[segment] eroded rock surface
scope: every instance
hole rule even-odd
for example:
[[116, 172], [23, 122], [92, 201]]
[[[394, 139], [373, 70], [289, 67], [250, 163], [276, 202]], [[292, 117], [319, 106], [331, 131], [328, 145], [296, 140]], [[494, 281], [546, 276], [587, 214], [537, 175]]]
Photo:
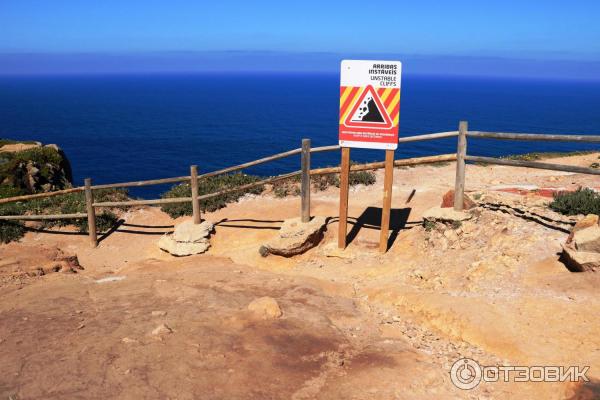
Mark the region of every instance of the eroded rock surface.
[[423, 219], [434, 222], [460, 222], [468, 220], [472, 218], [472, 214], [468, 212], [460, 211], [456, 211], [452, 208], [433, 207], [423, 213]]

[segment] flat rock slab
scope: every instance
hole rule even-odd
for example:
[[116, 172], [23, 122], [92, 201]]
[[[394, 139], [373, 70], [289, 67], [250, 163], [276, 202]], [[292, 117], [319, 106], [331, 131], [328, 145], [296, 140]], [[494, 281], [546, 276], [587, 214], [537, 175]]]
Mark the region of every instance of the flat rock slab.
[[423, 219], [430, 221], [452, 222], [457, 221], [463, 221], [468, 220], [472, 218], [472, 214], [462, 211], [456, 211], [452, 208], [434, 207], [424, 212]]
[[260, 247], [259, 251], [262, 256], [265, 257], [271, 254], [289, 257], [296, 255], [301, 254], [314, 247], [320, 242], [326, 229], [326, 217], [316, 216], [306, 223], [301, 222], [300, 218], [296, 218], [285, 220], [279, 232], [277, 237]]
[[159, 247], [163, 250], [169, 253], [174, 256], [186, 256], [203, 253], [210, 248], [210, 244], [207, 238], [200, 241], [192, 242], [179, 242], [173, 239], [173, 235], [166, 235], [162, 236], [158, 243]]

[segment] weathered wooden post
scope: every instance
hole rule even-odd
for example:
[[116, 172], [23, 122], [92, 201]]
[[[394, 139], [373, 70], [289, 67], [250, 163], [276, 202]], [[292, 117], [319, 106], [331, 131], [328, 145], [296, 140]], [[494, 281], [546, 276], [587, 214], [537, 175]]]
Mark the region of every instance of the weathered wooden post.
[[91, 186], [91, 179], [86, 177], [84, 181], [85, 189], [84, 187], [85, 194], [86, 208], [88, 224], [88, 233], [91, 245], [95, 248], [98, 245], [96, 227], [96, 219], [95, 210], [93, 204], [93, 194]]
[[459, 211], [463, 211], [465, 182], [465, 162], [467, 143], [467, 139], [466, 137], [468, 129], [468, 121], [460, 121], [459, 125], [459, 129], [457, 149], [457, 156], [456, 175], [454, 195], [454, 210]]
[[386, 150], [385, 157], [385, 167], [383, 200], [382, 213], [380, 237], [380, 244], [379, 249], [381, 253], [385, 253], [387, 251], [388, 243], [389, 228], [391, 209], [393, 177], [394, 159], [394, 150]]
[[193, 224], [200, 224], [201, 220], [200, 205], [198, 198], [198, 179], [197, 166], [193, 164], [190, 168], [191, 181], [190, 179], [191, 189], [192, 206], [193, 216]]
[[310, 160], [311, 139], [302, 139], [301, 167], [301, 220], [304, 224], [310, 221]]
[[343, 249], [346, 247], [347, 224], [348, 210], [349, 184], [350, 156], [350, 147], [341, 147], [341, 154], [340, 177], [340, 196], [339, 211], [338, 234], [338, 248]]

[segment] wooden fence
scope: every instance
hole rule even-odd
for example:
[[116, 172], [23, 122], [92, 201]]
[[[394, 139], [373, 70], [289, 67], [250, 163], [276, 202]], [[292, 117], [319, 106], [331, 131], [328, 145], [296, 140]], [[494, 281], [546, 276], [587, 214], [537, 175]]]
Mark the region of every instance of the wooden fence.
[[[200, 202], [210, 198], [233, 192], [243, 191], [256, 187], [295, 177], [300, 176], [301, 199], [300, 214], [303, 223], [310, 220], [310, 176], [340, 173], [340, 167], [310, 169], [310, 154], [315, 153], [340, 150], [338, 145], [311, 148], [310, 139], [302, 139], [302, 147], [267, 157], [199, 175], [195, 164], [190, 167], [190, 175], [168, 178], [97, 185], [92, 185], [91, 178], [86, 178], [83, 186], [58, 191], [20, 196], [0, 199], [0, 204], [23, 201], [80, 192], [85, 192], [86, 213], [47, 215], [22, 215], [0, 216], [0, 220], [42, 220], [87, 218], [90, 243], [94, 248], [98, 244], [96, 228], [96, 209], [104, 207], [124, 207], [146, 205], [155, 205], [191, 202], [192, 206], [194, 223], [201, 223]], [[505, 140], [550, 141], [567, 141], [600, 143], [600, 136], [584, 135], [565, 135], [469, 131], [467, 121], [460, 121], [458, 131], [441, 132], [400, 138], [398, 143], [406, 143], [452, 137], [458, 137], [456, 154], [450, 154], [394, 160], [394, 166], [411, 166], [423, 164], [453, 161], [457, 162], [456, 169], [454, 209], [462, 211], [464, 196], [466, 162], [474, 162], [600, 175], [600, 170], [596, 169], [548, 163], [475, 156], [467, 155], [467, 138], [481, 138]], [[245, 169], [257, 165], [301, 154], [301, 170], [267, 178], [256, 182], [203, 195], [198, 195], [198, 181], [207, 178]], [[191, 188], [189, 197], [121, 201], [95, 202], [93, 191], [101, 189], [136, 187], [164, 184], [186, 183], [190, 183]], [[383, 168], [383, 161], [350, 166], [351, 171], [373, 170]]]

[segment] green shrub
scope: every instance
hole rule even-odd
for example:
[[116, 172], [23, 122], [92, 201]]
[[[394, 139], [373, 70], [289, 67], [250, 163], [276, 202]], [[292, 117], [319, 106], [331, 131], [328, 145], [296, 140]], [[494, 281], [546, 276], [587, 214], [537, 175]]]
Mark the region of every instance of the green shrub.
[[[21, 202], [9, 203], [0, 205], [0, 215], [39, 215], [85, 213], [86, 211], [84, 193], [72, 193], [51, 197], [42, 198]], [[24, 226], [20, 223], [9, 221], [0, 221], [0, 240], [5, 243], [13, 240], [17, 240], [23, 236], [24, 230]], [[127, 191], [123, 189], [103, 189], [101, 190], [94, 190], [94, 200], [98, 202], [111, 201], [123, 201], [129, 199]], [[72, 225], [82, 232], [87, 232], [87, 219], [83, 219], [69, 220], [65, 219], [51, 220], [45, 220], [40, 223], [43, 228]], [[96, 215], [97, 231], [104, 232], [108, 230], [117, 222], [118, 218], [112, 211], [105, 209]]]
[[289, 196], [296, 196], [300, 195], [300, 176], [295, 176], [290, 178], [274, 182], [272, 186], [273, 194], [279, 198], [283, 198]]
[[423, 226], [425, 230], [425, 231], [429, 232], [436, 228], [436, 224], [434, 221], [428, 220], [424, 220], [423, 222]]
[[[285, 197], [291, 195], [295, 196], [300, 195], [300, 186], [299, 188], [300, 177], [296, 176], [285, 180], [274, 183], [273, 188], [273, 194], [277, 197]], [[311, 176], [311, 185], [313, 190], [318, 191], [324, 191], [333, 186], [339, 188], [340, 184], [339, 174], [324, 174], [326, 175]], [[349, 185], [353, 186], [361, 184], [366, 185], [373, 185], [376, 181], [376, 176], [374, 172], [370, 171], [351, 171], [349, 175]]]
[[339, 187], [339, 174], [329, 174], [325, 175], [322, 175], [311, 177], [312, 186], [315, 190], [320, 191], [325, 191], [331, 186]]
[[[349, 175], [349, 182], [350, 186], [353, 186], [361, 184], [366, 186], [373, 185], [376, 181], [376, 174], [372, 171], [352, 171]], [[339, 182], [337, 186], [339, 187]]]
[[12, 241], [16, 241], [23, 237], [25, 232], [25, 228], [24, 228], [23, 224], [17, 221], [0, 221], [0, 243], [8, 243]]
[[551, 209], [565, 215], [592, 214], [600, 215], [600, 194], [588, 188], [580, 188], [573, 192], [562, 192], [555, 194], [553, 201], [548, 205]]
[[[199, 195], [214, 193], [223, 190], [237, 187], [259, 181], [261, 177], [239, 173], [222, 175], [207, 178], [199, 180]], [[264, 190], [264, 186], [258, 186], [245, 191], [236, 191], [214, 197], [200, 201], [200, 207], [203, 212], [211, 212], [224, 207], [228, 203], [235, 202], [246, 193], [260, 194]], [[161, 209], [173, 218], [192, 214], [192, 207], [191, 202], [186, 202], [182, 203], [168, 204], [162, 206]], [[189, 197], [191, 193], [190, 185], [186, 183], [173, 186], [170, 190], [164, 193], [161, 197], [166, 198]]]
[[2, 184], [4, 185], [0, 185], [0, 198], [3, 198], [14, 197], [26, 194], [23, 190], [10, 185], [8, 185]]

